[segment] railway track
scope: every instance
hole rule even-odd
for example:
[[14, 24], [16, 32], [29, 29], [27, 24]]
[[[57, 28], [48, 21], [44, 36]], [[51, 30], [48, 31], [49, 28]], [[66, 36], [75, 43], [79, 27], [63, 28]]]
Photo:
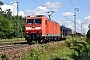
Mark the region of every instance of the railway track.
[[22, 41], [20, 42], [8, 43], [1, 43], [0, 46], [0, 52], [7, 51], [8, 50], [12, 50], [20, 48], [23, 48], [29, 46], [26, 41]]
[[20, 56], [21, 52], [23, 54], [25, 49], [29, 50], [30, 52], [31, 46], [32, 45], [28, 45], [26, 41], [18, 41], [20, 42], [8, 43], [1, 43], [0, 46], [0, 60], [2, 60], [2, 58], [1, 57], [3, 53], [4, 55], [4, 53], [8, 56], [9, 60], [18, 60], [16, 59], [21, 57]]
[[[40, 49], [45, 48], [43, 47], [43, 43], [41, 44], [36, 44], [28, 45], [27, 42], [19, 42], [15, 43], [10, 43], [4, 44], [6, 43], [0, 44], [0, 58], [2, 55], [4, 53], [8, 56], [9, 60], [18, 60], [16, 59], [20, 58], [20, 56], [24, 57], [24, 53], [26, 49], [27, 53], [30, 53], [31, 49], [39, 47], [37, 48]], [[56, 48], [54, 47], [61, 46], [61, 41], [56, 41], [58, 42], [50, 42], [45, 44], [48, 44], [49, 48], [48, 46], [48, 49]], [[3, 59], [1, 58], [0, 59], [1, 60]]]
[[[28, 41], [17, 41], [12, 43], [10, 42], [6, 42], [0, 43], [0, 52], [9, 51], [9, 50], [13, 50], [21, 48], [28, 47], [29, 46], [30, 47], [32, 45], [28, 45], [27, 42]], [[51, 43], [53, 43], [52, 41]]]
[[[28, 45], [27, 42], [28, 41], [17, 41], [13, 42], [6, 42], [0, 43], [0, 52], [6, 51], [13, 50], [26, 47], [30, 46], [32, 45]], [[52, 41], [51, 43], [53, 43]]]

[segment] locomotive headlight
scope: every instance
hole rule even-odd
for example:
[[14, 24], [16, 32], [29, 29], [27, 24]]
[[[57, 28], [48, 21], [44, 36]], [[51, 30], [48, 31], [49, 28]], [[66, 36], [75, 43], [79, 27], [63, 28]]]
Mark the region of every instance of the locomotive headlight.
[[26, 27], [26, 30], [31, 30], [31, 27]]
[[28, 33], [27, 31], [26, 33]]
[[46, 35], [41, 35], [44, 36]]

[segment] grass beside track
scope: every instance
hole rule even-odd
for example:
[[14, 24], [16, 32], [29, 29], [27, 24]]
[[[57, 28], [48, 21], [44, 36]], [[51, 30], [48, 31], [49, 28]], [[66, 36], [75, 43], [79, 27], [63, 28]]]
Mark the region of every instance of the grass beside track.
[[33, 46], [33, 48], [30, 52], [29, 54], [25, 53], [25, 57], [22, 59], [22, 57], [18, 60], [23, 60], [23, 59], [26, 60], [76, 60], [74, 58], [76, 57], [73, 55], [78, 55], [77, 51], [75, 51], [75, 50], [70, 48], [68, 45], [68, 42], [70, 46], [71, 44], [71, 47], [75, 47], [73, 45], [73, 41], [80, 42], [85, 42], [85, 37], [81, 37], [75, 36], [76, 37], [67, 36], [66, 38], [68, 39], [62, 41], [61, 40], [59, 44], [59, 42], [55, 42], [47, 44], [42, 44], [41, 48], [38, 44], [37, 44]]
[[57, 42], [52, 42], [45, 44], [36, 44], [32, 45], [32, 51], [31, 49], [30, 53], [27, 54], [27, 52], [26, 54], [27, 50], [24, 51], [24, 57], [19, 56], [21, 57], [17, 60], [77, 60], [76, 57], [77, 56], [78, 58], [79, 54], [74, 48], [76, 48], [81, 51], [83, 51], [81, 50], [85, 48], [84, 47], [83, 43], [86, 43], [86, 39], [87, 38], [83, 37], [78, 36], [80, 37], [76, 36], [74, 37], [68, 36], [67, 35], [66, 40], [61, 41]]
[[9, 43], [7, 42], [12, 43], [13, 43], [17, 41], [25, 41], [25, 38], [15, 38], [11, 39], [0, 39], [0, 43]]

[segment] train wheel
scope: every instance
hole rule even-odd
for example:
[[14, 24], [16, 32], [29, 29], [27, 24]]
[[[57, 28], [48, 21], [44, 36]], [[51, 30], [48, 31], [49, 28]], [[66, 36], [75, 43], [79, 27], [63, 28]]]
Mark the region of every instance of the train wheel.
[[41, 40], [38, 40], [38, 43], [41, 43]]
[[41, 38], [41, 40], [38, 40], [38, 43], [42, 44], [44, 42]]
[[27, 42], [29, 45], [32, 44], [32, 40], [31, 39], [27, 39]]
[[55, 43], [57, 40], [57, 38], [54, 38]]
[[37, 38], [37, 42], [40, 43], [41, 41], [41, 39], [39, 38]]

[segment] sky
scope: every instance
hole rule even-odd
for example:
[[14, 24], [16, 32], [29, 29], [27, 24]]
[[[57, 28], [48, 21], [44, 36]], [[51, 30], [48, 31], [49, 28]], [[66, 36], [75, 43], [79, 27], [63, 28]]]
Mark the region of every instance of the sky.
[[[81, 33], [81, 22], [82, 24], [82, 33], [85, 34], [86, 34], [88, 30], [88, 26], [90, 22], [90, 7], [89, 9], [90, 4], [90, 0], [0, 0], [1, 1], [5, 4], [1, 6], [1, 7], [3, 11], [7, 9], [11, 9], [12, 13], [12, 15], [17, 15], [17, 3], [16, 5], [15, 1], [18, 2], [18, 14], [24, 16], [22, 17], [29, 15], [33, 16], [36, 15], [46, 15], [48, 18], [48, 13], [46, 12], [50, 11], [54, 11], [51, 15], [52, 20], [58, 21], [57, 22], [61, 25], [63, 25], [67, 27], [72, 29], [74, 32], [74, 20], [75, 22], [74, 17], [75, 14], [74, 11], [76, 12], [76, 31], [80, 33]], [[77, 8], [76, 9], [76, 10], [73, 9]]]

